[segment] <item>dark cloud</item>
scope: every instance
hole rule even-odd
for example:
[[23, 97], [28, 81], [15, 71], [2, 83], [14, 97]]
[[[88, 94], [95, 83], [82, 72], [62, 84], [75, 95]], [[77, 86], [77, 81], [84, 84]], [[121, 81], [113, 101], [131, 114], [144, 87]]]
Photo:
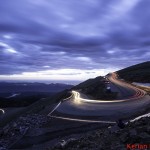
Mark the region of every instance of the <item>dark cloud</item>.
[[149, 0], [106, 0], [82, 0], [84, 1], [67, 0], [63, 1], [59, 0], [39, 0], [35, 1], [27, 0], [18, 0], [10, 1], [6, 0], [0, 2], [0, 74], [16, 74], [33, 71], [40, 71], [50, 69], [60, 69], [64, 68], [81, 69], [95, 69], [122, 68], [137, 63], [149, 60], [150, 56], [149, 47], [150, 49], [150, 28], [149, 24], [150, 12], [149, 6], [150, 2]]

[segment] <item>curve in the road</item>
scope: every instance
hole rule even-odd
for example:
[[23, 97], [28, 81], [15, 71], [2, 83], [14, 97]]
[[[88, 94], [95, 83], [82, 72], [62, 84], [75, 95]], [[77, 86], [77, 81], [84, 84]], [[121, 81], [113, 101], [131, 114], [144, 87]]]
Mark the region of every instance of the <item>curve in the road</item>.
[[133, 94], [126, 100], [131, 99], [133, 98], [133, 99], [137, 98], [141, 98], [145, 96], [146, 92], [136, 87], [135, 86], [128, 83], [122, 80], [120, 80], [118, 79], [118, 75], [116, 73], [112, 73], [111, 76], [108, 76], [108, 79], [112, 82], [116, 84], [121, 86], [122, 87], [131, 91], [132, 91]]
[[80, 93], [76, 91], [72, 91], [72, 93], [74, 97], [75, 100], [76, 98], [76, 101], [79, 101], [91, 103], [118, 103], [123, 102], [128, 100], [139, 99], [145, 96], [146, 92], [133, 86], [134, 85], [131, 85], [123, 81], [119, 81], [117, 78], [117, 75], [114, 73], [113, 72], [111, 77], [108, 77], [109, 81], [114, 82], [117, 84], [122, 85], [120, 86], [125, 87], [133, 91], [134, 91], [135, 94], [128, 98], [119, 100], [108, 100], [110, 101], [106, 100], [108, 101], [104, 100], [99, 100], [89, 99], [81, 98]]
[[[150, 103], [150, 100], [148, 95], [146, 95], [146, 92], [142, 90], [137, 88], [130, 84], [118, 79], [117, 74], [113, 73], [111, 74], [106, 77], [109, 81], [114, 83], [114, 85], [118, 85], [124, 89], [130, 91], [130, 95], [126, 98], [118, 100], [108, 100], [110, 101], [102, 100], [98, 100], [88, 99], [87, 96], [76, 91], [72, 91], [72, 95], [68, 98], [63, 100], [55, 107], [53, 111], [47, 115], [49, 116], [60, 119], [68, 120], [72, 121], [91, 122], [97, 122], [101, 123], [105, 122], [113, 121], [119, 118], [125, 117], [125, 118], [133, 116], [136, 114], [146, 106]], [[93, 119], [90, 117], [94, 117]]]

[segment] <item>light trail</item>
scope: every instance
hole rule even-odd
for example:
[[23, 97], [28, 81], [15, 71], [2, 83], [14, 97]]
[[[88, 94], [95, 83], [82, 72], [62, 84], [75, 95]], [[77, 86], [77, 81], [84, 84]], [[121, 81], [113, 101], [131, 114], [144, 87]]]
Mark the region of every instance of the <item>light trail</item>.
[[[75, 102], [79, 103], [79, 101], [82, 102], [95, 103], [115, 103], [126, 102], [128, 100], [134, 99], [138, 99], [141, 97], [136, 98], [138, 97], [133, 97], [128, 99], [118, 100], [108, 100], [110, 101], [106, 100], [99, 100], [89, 99], [85, 99], [80, 97], [80, 93], [76, 91], [72, 91], [72, 94], [73, 92], [75, 99], [74, 97]], [[76, 96], [77, 95], [79, 96]]]
[[53, 107], [55, 108], [48, 114], [48, 116], [52, 116], [50, 115], [60, 106], [61, 102], [61, 101], [55, 106], [57, 107]]
[[142, 118], [146, 117], [150, 117], [150, 113], [149, 113], [142, 115], [135, 118], [129, 121], [132, 122], [133, 122]]
[[2, 109], [0, 109], [0, 112], [1, 110], [4, 115], [5, 111]]
[[117, 82], [119, 85], [127, 87], [130, 89], [134, 90], [135, 91], [135, 95], [127, 99], [113, 100], [108, 100], [110, 101], [106, 100], [100, 100], [88, 99], [82, 98], [80, 97], [80, 93], [76, 91], [72, 91], [72, 93], [74, 96], [74, 98], [75, 102], [79, 103], [81, 102], [96, 103], [117, 103], [124, 102], [129, 100], [133, 100], [143, 98], [141, 97], [145, 96], [146, 92], [131, 85], [125, 82], [117, 80], [117, 76], [116, 73], [112, 73], [112, 75], [109, 80], [112, 82]]
[[79, 119], [72, 118], [64, 117], [55, 116], [51, 116], [52, 118], [56, 118], [65, 120], [74, 121], [82, 122], [95, 123], [107, 123], [116, 124], [116, 122], [112, 121], [107, 121], [93, 120]]

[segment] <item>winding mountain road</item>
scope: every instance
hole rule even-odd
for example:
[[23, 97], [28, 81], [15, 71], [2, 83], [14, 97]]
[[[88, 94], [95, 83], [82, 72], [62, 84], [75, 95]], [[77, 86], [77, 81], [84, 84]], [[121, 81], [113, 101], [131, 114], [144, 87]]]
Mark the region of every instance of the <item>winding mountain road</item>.
[[20, 140], [11, 147], [13, 149], [27, 148], [36, 145], [39, 150], [43, 142], [46, 143], [50, 141], [52, 142], [60, 140], [60, 137], [65, 139], [67, 135], [68, 136], [75, 136], [73, 135], [79, 136], [88, 131], [95, 129], [99, 129], [99, 128], [108, 126], [108, 124], [116, 124], [116, 120], [120, 118], [125, 119], [131, 118], [133, 116], [140, 114], [146, 110], [150, 105], [150, 96], [147, 95], [145, 91], [139, 89], [117, 78], [117, 74], [113, 73], [106, 76], [106, 79], [110, 81], [109, 85], [112, 91], [117, 91], [119, 94], [119, 98], [110, 101], [106, 100], [96, 100], [88, 98], [88, 96], [78, 91], [72, 91], [72, 95], [69, 97], [60, 101], [51, 111], [48, 115], [53, 118], [49, 124], [47, 132], [42, 133], [37, 127], [37, 131], [41, 134], [37, 136], [32, 136], [32, 131], [31, 134], [26, 135]]
[[112, 83], [116, 90], [117, 88], [120, 95], [121, 99], [109, 100], [99, 100], [89, 99], [88, 96], [83, 94], [78, 91], [72, 91], [72, 95], [66, 100], [60, 102], [54, 109], [54, 110], [49, 113], [48, 116], [61, 119], [77, 121], [88, 122], [97, 122], [112, 123], [121, 118], [122, 119], [128, 119], [139, 114], [143, 112], [149, 107], [150, 103], [150, 96], [146, 94], [146, 92], [124, 81], [119, 79], [117, 74], [113, 73], [106, 76], [107, 80], [109, 80], [111, 85]]

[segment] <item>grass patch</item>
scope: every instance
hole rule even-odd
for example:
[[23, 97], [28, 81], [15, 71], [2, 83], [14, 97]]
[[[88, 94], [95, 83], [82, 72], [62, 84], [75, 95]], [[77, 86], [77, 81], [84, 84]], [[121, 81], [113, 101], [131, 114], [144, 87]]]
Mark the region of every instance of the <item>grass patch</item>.
[[45, 109], [45, 107], [56, 103], [60, 101], [62, 99], [66, 98], [70, 96], [70, 92], [69, 94], [68, 90], [65, 90], [65, 91], [58, 93], [55, 95], [51, 97], [42, 99], [39, 100], [29, 106], [28, 106], [23, 109], [12, 114], [8, 115], [5, 117], [1, 119], [0, 123], [0, 127], [3, 127], [8, 123], [15, 120], [19, 117], [23, 115], [25, 115], [35, 113], [40, 113], [40, 111]]

